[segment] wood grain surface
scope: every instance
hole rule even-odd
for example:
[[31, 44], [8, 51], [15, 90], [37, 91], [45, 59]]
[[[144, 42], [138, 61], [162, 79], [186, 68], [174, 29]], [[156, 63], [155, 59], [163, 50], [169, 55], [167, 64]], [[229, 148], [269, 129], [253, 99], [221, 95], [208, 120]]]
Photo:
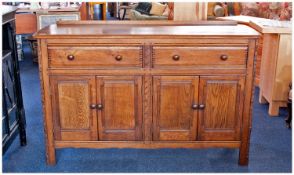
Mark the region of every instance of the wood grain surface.
[[[153, 67], [178, 66], [193, 66], [206, 65], [235, 66], [246, 67], [246, 61], [247, 47], [225, 47], [221, 46], [217, 47], [218, 46], [212, 47], [185, 47], [181, 46], [167, 47], [163, 47], [157, 46], [153, 48]], [[220, 56], [224, 55], [228, 57], [226, 60], [222, 60]], [[179, 56], [178, 60], [173, 59], [174, 56]]]
[[[107, 47], [93, 47], [85, 45], [86, 46], [72, 47], [57, 47], [51, 46], [48, 51], [49, 55], [49, 67], [85, 67], [89, 66], [96, 67], [109, 67], [113, 66], [124, 67], [142, 67], [142, 46], [132, 47], [124, 47], [126, 46], [121, 47], [117, 46]], [[73, 60], [69, 60], [68, 57], [70, 55], [74, 57]], [[122, 58], [120, 60], [116, 60], [117, 56], [119, 56]]]
[[143, 135], [142, 134], [142, 76], [129, 77], [121, 76], [108, 76], [106, 77], [97, 77], [97, 98], [98, 104], [103, 104], [103, 109], [98, 111], [99, 136], [99, 140], [142, 140]]
[[[255, 30], [247, 26], [243, 25], [221, 25], [217, 22], [216, 25], [197, 25], [197, 23], [193, 25], [187, 25], [192, 22], [187, 22], [186, 25], [181, 25], [175, 23], [171, 23], [168, 25], [145, 25], [141, 23], [135, 23], [132, 25], [125, 25], [119, 23], [107, 24], [87, 24], [79, 22], [74, 23], [76, 24], [66, 24], [58, 25], [54, 24], [44, 28], [40, 30], [35, 34], [35, 38], [67, 38], [73, 36], [80, 38], [91, 37], [98, 37], [96, 36], [114, 38], [118, 36], [138, 36], [147, 35], [152, 36], [156, 35], [161, 36], [193, 36], [227, 36], [225, 35], [238, 36], [255, 37], [259, 34]], [[212, 23], [206, 23], [209, 24], [214, 24]], [[96, 26], [99, 25], [99, 27]], [[217, 28], [217, 30], [214, 29]]]
[[171, 140], [173, 141], [196, 140], [197, 124], [197, 111], [192, 109], [192, 104], [198, 104], [198, 81], [199, 77], [187, 76], [154, 76], [153, 79], [154, 88], [153, 93], [153, 140]]
[[58, 140], [95, 140], [98, 138], [97, 131], [97, 122], [96, 111], [90, 109], [90, 105], [96, 103], [95, 96], [95, 81], [94, 77], [88, 77], [58, 76], [52, 76], [50, 79], [52, 95], [53, 107], [54, 124], [55, 138]]
[[205, 105], [205, 108], [199, 112], [199, 118], [198, 139], [201, 140], [240, 140], [240, 123], [242, 116], [239, 111], [243, 111], [243, 105], [244, 77], [218, 76], [210, 76], [208, 77], [200, 77], [199, 94], [199, 103]]

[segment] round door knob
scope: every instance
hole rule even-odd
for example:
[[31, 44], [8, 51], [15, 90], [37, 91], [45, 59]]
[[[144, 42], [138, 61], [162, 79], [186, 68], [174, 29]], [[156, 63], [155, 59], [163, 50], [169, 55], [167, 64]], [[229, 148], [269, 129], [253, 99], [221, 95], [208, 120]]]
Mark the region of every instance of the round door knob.
[[118, 55], [114, 58], [118, 61], [121, 61], [123, 57], [120, 55]]
[[226, 55], [222, 55], [221, 54], [220, 59], [224, 61], [228, 59], [228, 56]]
[[177, 61], [181, 58], [180, 57], [179, 55], [175, 55], [171, 58], [173, 58], [173, 60]]
[[71, 61], [74, 60], [75, 56], [74, 58], [74, 55], [69, 55], [68, 54], [67, 59]]
[[90, 107], [90, 109], [96, 109], [97, 105], [95, 104], [91, 104]]
[[102, 104], [98, 104], [97, 107], [97, 109], [101, 110], [102, 108], [103, 110], [103, 105]]
[[198, 109], [198, 105], [197, 104], [193, 104], [192, 107], [192, 109]]
[[205, 105], [204, 104], [200, 104], [199, 107], [199, 109], [204, 109], [205, 107]]

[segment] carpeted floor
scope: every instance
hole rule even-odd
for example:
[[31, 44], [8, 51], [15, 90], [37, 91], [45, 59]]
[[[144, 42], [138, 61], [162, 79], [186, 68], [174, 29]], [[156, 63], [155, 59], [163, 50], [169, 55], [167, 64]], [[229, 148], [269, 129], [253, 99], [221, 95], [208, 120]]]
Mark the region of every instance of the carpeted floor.
[[267, 113], [268, 105], [261, 105], [257, 103], [258, 95], [258, 90], [256, 88], [253, 112], [253, 125], [251, 138], [250, 155], [250, 159], [248, 167], [238, 166], [238, 149], [159, 149], [155, 150], [133, 149], [63, 149], [57, 150], [57, 162], [56, 166], [46, 166], [43, 126], [40, 91], [38, 65], [32, 63], [29, 51], [25, 56], [25, 60], [21, 62], [21, 76], [23, 93], [27, 124], [27, 136], [28, 144], [24, 147], [20, 147], [18, 137], [13, 143], [2, 159], [3, 161], [3, 172], [291, 172], [292, 159], [291, 144], [291, 130], [286, 128], [284, 120], [287, 114], [286, 109], [281, 110], [279, 117], [269, 117]]

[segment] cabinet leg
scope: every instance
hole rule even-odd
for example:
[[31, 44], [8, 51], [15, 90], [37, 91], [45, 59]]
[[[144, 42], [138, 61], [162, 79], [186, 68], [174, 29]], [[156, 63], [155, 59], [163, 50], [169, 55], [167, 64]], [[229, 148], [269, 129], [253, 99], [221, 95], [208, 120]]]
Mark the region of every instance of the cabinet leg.
[[249, 144], [245, 143], [247, 144], [242, 143], [239, 151], [239, 165], [243, 166], [247, 166], [249, 161], [248, 158], [249, 160], [248, 156], [249, 158]]
[[267, 102], [267, 101], [263, 96], [261, 91], [260, 90], [259, 97], [259, 103], [262, 104], [266, 104]]
[[249, 148], [250, 142], [251, 128], [249, 128], [247, 129], [249, 130], [245, 129], [243, 134], [244, 134], [241, 140], [241, 144], [239, 150], [239, 165], [243, 166], [247, 166], [249, 162]]
[[54, 147], [47, 147], [47, 155], [46, 153], [47, 163], [49, 165], [55, 165], [56, 164], [56, 160], [55, 151]]
[[269, 111], [268, 112], [270, 116], [278, 116], [279, 114], [279, 107], [280, 107], [279, 103], [275, 102], [271, 102], [269, 105]]

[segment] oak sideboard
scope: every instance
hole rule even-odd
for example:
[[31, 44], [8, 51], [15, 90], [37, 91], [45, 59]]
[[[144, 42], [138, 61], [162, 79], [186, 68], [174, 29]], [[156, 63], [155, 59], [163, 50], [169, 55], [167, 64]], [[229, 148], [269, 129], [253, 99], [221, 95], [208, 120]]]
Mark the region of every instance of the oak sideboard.
[[148, 149], [165, 148], [239, 148], [239, 165], [248, 165], [248, 157], [251, 126], [253, 91], [255, 49], [259, 33], [247, 26], [221, 22], [199, 22], [195, 23], [167, 22], [98, 22], [82, 21], [78, 22], [64, 21], [49, 26], [37, 32], [34, 36], [38, 39], [39, 61], [47, 156], [47, 164], [56, 164], [55, 149], [60, 148], [144, 148]]

